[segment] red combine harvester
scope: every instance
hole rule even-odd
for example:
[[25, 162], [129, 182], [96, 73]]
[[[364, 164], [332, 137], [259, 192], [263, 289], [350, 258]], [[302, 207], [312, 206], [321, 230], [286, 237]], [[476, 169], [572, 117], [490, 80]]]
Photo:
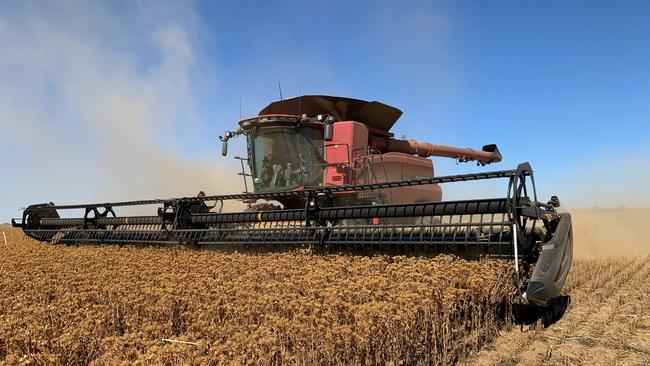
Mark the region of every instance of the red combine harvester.
[[[21, 219], [13, 219], [12, 223], [34, 239], [55, 243], [134, 244], [157, 244], [182, 243], [211, 248], [243, 250], [309, 248], [313, 250], [362, 253], [401, 253], [421, 255], [428, 253], [452, 252], [467, 258], [497, 257], [514, 260], [522, 302], [544, 306], [558, 296], [568, 273], [572, 258], [572, 231], [570, 214], [555, 211], [560, 201], [555, 197], [547, 203], [538, 202], [531, 166], [525, 162], [514, 169], [448, 176], [435, 176], [431, 156], [454, 158], [462, 162], [475, 161], [482, 165], [500, 162], [501, 156], [496, 145], [486, 145], [480, 150], [452, 147], [394, 138], [390, 130], [401, 115], [401, 111], [381, 103], [331, 96], [303, 96], [271, 103], [256, 116], [240, 121], [236, 131], [228, 131], [222, 137], [222, 154], [226, 156], [228, 139], [243, 135], [247, 138], [248, 158], [240, 157], [245, 193], [147, 200], [73, 205], [37, 204], [26, 208]], [[473, 200], [443, 201], [440, 184], [487, 179], [504, 179], [504, 197]], [[157, 214], [149, 216], [117, 216], [119, 207], [157, 205]], [[242, 212], [222, 212], [223, 201], [240, 200], [250, 207]], [[59, 213], [70, 210], [82, 211], [77, 218], [61, 217]]]
[[[433, 156], [454, 158], [460, 161], [477, 161], [483, 165], [500, 161], [501, 157], [495, 145], [484, 146], [482, 151], [423, 143], [411, 140], [396, 140], [389, 131], [402, 113], [398, 109], [376, 102], [368, 102], [346, 98], [314, 96], [296, 98], [275, 102], [263, 109], [258, 116], [241, 121], [236, 132], [228, 132], [220, 139], [224, 142], [222, 154], [226, 156], [228, 139], [242, 134], [248, 137], [249, 166], [252, 173], [254, 190], [258, 192], [315, 187], [354, 185], [433, 178], [434, 171], [432, 161], [426, 158]], [[341, 204], [371, 204], [429, 202], [441, 202], [442, 192], [438, 184], [409, 186], [382, 190], [381, 194], [369, 195], [367, 191], [360, 195], [349, 192], [335, 196]], [[303, 207], [302, 201], [292, 202], [286, 200], [282, 202], [285, 207]]]

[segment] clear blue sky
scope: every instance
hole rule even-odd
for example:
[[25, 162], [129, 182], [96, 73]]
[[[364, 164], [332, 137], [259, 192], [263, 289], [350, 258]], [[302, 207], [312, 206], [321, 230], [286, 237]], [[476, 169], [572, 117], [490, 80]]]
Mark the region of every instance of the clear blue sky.
[[[509, 168], [524, 160], [533, 163], [543, 195], [558, 193], [573, 206], [650, 206], [650, 193], [645, 189], [650, 172], [650, 1], [240, 1], [236, 2], [204, 1], [165, 6], [149, 2], [57, 5], [3, 3], [0, 7], [0, 39], [10, 55], [0, 65], [0, 132], [9, 131], [0, 148], [8, 171], [1, 182], [0, 221], [17, 214], [17, 208], [39, 200], [61, 202], [146, 197], [163, 194], [165, 186], [145, 193], [113, 188], [122, 184], [140, 191], [137, 166], [147, 162], [133, 157], [146, 149], [156, 156], [178, 155], [181, 162], [200, 161], [220, 167], [217, 176], [229, 175], [231, 166], [218, 161], [216, 136], [237, 123], [241, 97], [243, 115], [251, 115], [278, 97], [277, 82], [281, 82], [284, 95], [329, 94], [381, 101], [405, 111], [395, 129], [396, 135], [441, 144], [478, 147], [488, 143], [498, 143], [505, 158], [495, 169]], [[440, 174], [488, 169], [435, 159]], [[192, 176], [202, 171], [197, 168], [173, 178], [197, 180], [206, 192], [217, 192], [224, 187]], [[154, 183], [171, 174], [150, 168]], [[105, 152], [116, 145], [127, 146], [115, 155]], [[109, 170], [92, 167], [100, 160]]]

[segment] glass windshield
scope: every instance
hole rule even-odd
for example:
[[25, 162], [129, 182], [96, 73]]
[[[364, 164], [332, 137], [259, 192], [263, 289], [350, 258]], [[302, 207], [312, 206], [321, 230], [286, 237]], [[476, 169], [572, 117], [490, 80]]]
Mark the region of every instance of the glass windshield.
[[323, 131], [320, 129], [304, 126], [298, 127], [261, 127], [248, 135], [251, 170], [253, 175], [253, 181], [256, 191], [263, 191], [287, 189], [303, 186], [313, 186], [322, 184], [324, 166], [323, 151]]

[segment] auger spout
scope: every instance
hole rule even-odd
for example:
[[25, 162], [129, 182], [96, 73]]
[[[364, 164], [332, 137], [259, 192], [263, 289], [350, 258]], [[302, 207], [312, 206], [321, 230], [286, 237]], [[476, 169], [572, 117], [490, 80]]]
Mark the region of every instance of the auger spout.
[[456, 159], [462, 162], [476, 161], [483, 165], [499, 162], [503, 159], [496, 145], [496, 144], [485, 145], [481, 150], [433, 144], [425, 142], [421, 142], [413, 140], [403, 140], [377, 137], [373, 139], [373, 143], [381, 152], [399, 152], [418, 156], [423, 158], [432, 157], [444, 157]]

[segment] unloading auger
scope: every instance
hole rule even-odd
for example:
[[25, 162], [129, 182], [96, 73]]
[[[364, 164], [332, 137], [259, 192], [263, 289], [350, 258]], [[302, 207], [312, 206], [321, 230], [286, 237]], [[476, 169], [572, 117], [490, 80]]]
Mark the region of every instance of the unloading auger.
[[[70, 205], [40, 204], [27, 206], [21, 219], [12, 219], [13, 226], [22, 228], [26, 235], [37, 240], [65, 244], [187, 244], [205, 248], [246, 251], [304, 248], [329, 252], [426, 254], [451, 252], [472, 259], [491, 257], [513, 260], [520, 286], [521, 300], [543, 307], [559, 295], [568, 273], [572, 258], [572, 228], [570, 214], [556, 212], [560, 201], [554, 196], [548, 203], [538, 202], [532, 167], [526, 162], [515, 169], [435, 177], [431, 156], [454, 158], [461, 162], [476, 161], [482, 165], [502, 161], [497, 145], [486, 145], [481, 150], [435, 145], [409, 140], [399, 140], [389, 131], [402, 112], [383, 103], [328, 96], [303, 96], [272, 103], [254, 117], [240, 121], [237, 130], [227, 132], [220, 138], [223, 143], [222, 154], [226, 156], [228, 139], [244, 135], [247, 140], [247, 158], [237, 157], [241, 163], [245, 192], [225, 195], [200, 195], [193, 197]], [[441, 184], [498, 179], [504, 180], [504, 197], [473, 200], [443, 201]], [[122, 216], [117, 214], [122, 208], [155, 206], [155, 213], [148, 216]], [[223, 203], [229, 200], [244, 202], [249, 207], [241, 212], [222, 212]], [[66, 212], [80, 212], [75, 218]]]

